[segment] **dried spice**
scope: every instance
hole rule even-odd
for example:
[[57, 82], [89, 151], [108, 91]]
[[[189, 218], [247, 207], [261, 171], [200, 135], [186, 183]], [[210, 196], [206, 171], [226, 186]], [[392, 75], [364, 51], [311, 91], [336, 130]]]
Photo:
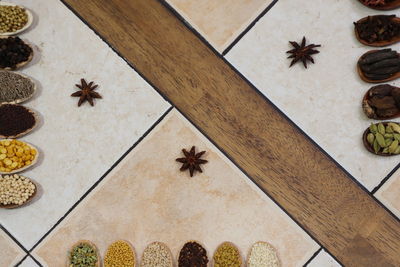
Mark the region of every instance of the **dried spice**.
[[171, 267], [173, 266], [173, 262], [171, 253], [167, 246], [165, 244], [158, 242], [154, 242], [147, 246], [143, 253], [141, 262], [140, 266], [143, 267]]
[[221, 244], [218, 248], [214, 254], [213, 258], [215, 267], [240, 267], [242, 264], [241, 257], [238, 249], [232, 244], [228, 242], [224, 242], [226, 243]]
[[300, 45], [297, 42], [291, 41], [288, 42], [295, 48], [286, 52], [287, 53], [292, 54], [287, 58], [294, 58], [291, 62], [290, 67], [300, 60], [302, 61], [305, 68], [307, 68], [307, 61], [311, 61], [314, 65], [314, 60], [311, 56], [311, 55], [319, 53], [319, 51], [314, 49], [314, 48], [321, 47], [321, 45], [310, 44], [306, 46], [306, 39], [304, 36]]
[[12, 175], [3, 175], [5, 176], [0, 175], [0, 205], [8, 206], [9, 205], [18, 205], [18, 206], [22, 205], [30, 199], [34, 194], [36, 190], [35, 184], [29, 179], [25, 177], [16, 174]]
[[7, 71], [0, 71], [0, 103], [6, 103], [19, 102], [26, 99], [30, 98], [34, 94], [35, 90], [35, 84], [29, 79], [23, 76], [13, 72]]
[[374, 119], [385, 119], [392, 118], [396, 117], [400, 115], [400, 88], [392, 86], [387, 84], [375, 86], [369, 90], [363, 100], [363, 109], [365, 113], [369, 118]]
[[0, 33], [13, 32], [14, 32], [21, 29], [26, 25], [28, 21], [28, 17], [27, 13], [24, 8], [23, 8], [19, 6], [15, 6], [1, 5], [0, 8]]
[[97, 254], [97, 249], [93, 246], [91, 244], [84, 242], [82, 242], [75, 246], [74, 246], [69, 254], [69, 267], [96, 267], [99, 260]]
[[195, 172], [196, 171], [200, 171], [198, 172], [202, 173], [202, 169], [201, 169], [200, 165], [208, 162], [207, 160], [201, 159], [202, 155], [206, 152], [204, 151], [197, 153], [195, 153], [195, 146], [192, 146], [192, 147], [189, 153], [186, 149], [182, 149], [182, 151], [185, 157], [183, 158], [177, 158], [176, 161], [183, 163], [182, 168], [181, 166], [180, 171], [184, 171], [188, 169], [189, 169], [190, 175], [192, 178]]
[[207, 252], [206, 251], [201, 245], [196, 242], [192, 241], [185, 244], [181, 250], [179, 256], [178, 263], [178, 267], [206, 267], [208, 262]]
[[28, 109], [19, 105], [5, 104], [0, 106], [0, 136], [8, 137], [17, 135], [27, 131], [35, 126], [36, 122], [34, 114]]
[[18, 140], [12, 139], [4, 139], [0, 141], [0, 172], [8, 173], [15, 170], [31, 165], [35, 159], [37, 155], [37, 151], [32, 147], [26, 143]]
[[400, 124], [391, 122], [386, 123], [372, 124], [364, 133], [364, 144], [369, 151], [379, 155], [396, 155], [400, 154], [400, 148], [399, 144], [400, 140]]
[[369, 79], [374, 81], [378, 81], [387, 79], [391, 77], [395, 74], [400, 71], [400, 56], [397, 52], [390, 49], [382, 49], [380, 50], [372, 51], [363, 55], [358, 63], [361, 70], [365, 76]]
[[102, 98], [102, 96], [98, 93], [94, 91], [98, 86], [99, 85], [94, 85], [93, 81], [88, 84], [87, 83], [82, 77], [81, 81], [81, 85], [77, 84], [76, 85], [80, 90], [76, 92], [71, 95], [73, 97], [80, 97], [79, 101], [78, 102], [78, 107], [87, 100], [89, 102], [91, 106], [94, 106], [93, 98]]
[[354, 22], [355, 28], [358, 34], [359, 38], [370, 44], [377, 42], [390, 41], [396, 38], [400, 38], [400, 24], [397, 19], [395, 21], [396, 15], [378, 15], [376, 16], [368, 16], [367, 18], [363, 19], [358, 22]]
[[279, 267], [280, 263], [276, 252], [274, 248], [269, 244], [265, 242], [256, 242], [252, 247], [249, 254], [248, 258], [248, 262], [247, 266], [250, 267]]
[[18, 37], [10, 37], [6, 38], [0, 38], [0, 68], [8, 68], [15, 69], [17, 64], [24, 62], [29, 60], [33, 52], [32, 48], [26, 44]]
[[394, 1], [395, 0], [362, 0], [365, 5], [373, 7], [381, 7], [386, 5]]
[[104, 258], [104, 267], [112, 267], [116, 266], [121, 267], [134, 267], [135, 265], [135, 257], [134, 252], [131, 247], [127, 242], [120, 240], [111, 244], [107, 250], [106, 254]]

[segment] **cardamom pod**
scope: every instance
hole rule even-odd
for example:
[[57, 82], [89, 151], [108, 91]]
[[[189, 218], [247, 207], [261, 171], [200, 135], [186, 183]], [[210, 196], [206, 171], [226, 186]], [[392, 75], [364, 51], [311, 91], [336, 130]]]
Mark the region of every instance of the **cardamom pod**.
[[377, 125], [376, 124], [372, 124], [372, 122], [369, 128], [371, 133], [376, 134], [378, 131]]
[[393, 154], [400, 154], [400, 145], [394, 152]]
[[394, 137], [395, 136], [391, 133], [385, 133], [384, 137], [386, 138], [390, 138], [393, 139]]
[[398, 140], [394, 140], [391, 144], [388, 149], [389, 153], [393, 154], [399, 146], [399, 142]]
[[393, 140], [389, 138], [387, 138], [386, 140], [385, 138], [386, 147], [388, 147], [392, 144]]
[[380, 149], [380, 147], [378, 143], [376, 137], [373, 144], [373, 148], [376, 155], [379, 151]]
[[386, 126], [386, 130], [385, 128], [386, 132], [387, 133], [393, 133], [394, 132], [391, 126], [390, 125]]
[[388, 147], [387, 147], [383, 149], [382, 152], [382, 153], [386, 154], [390, 152], [389, 151]]
[[386, 143], [384, 138], [382, 134], [378, 132], [379, 133], [376, 133], [375, 137], [378, 144], [381, 148], [382, 148], [386, 147]]
[[400, 133], [400, 125], [396, 123], [393, 123], [389, 122], [388, 125], [392, 127], [390, 128], [392, 128], [394, 132], [399, 133]]
[[383, 135], [386, 133], [385, 130], [385, 128], [383, 124], [381, 123], [379, 123], [378, 126], [378, 132]]
[[400, 134], [395, 133], [394, 135], [394, 139], [400, 141]]
[[368, 143], [372, 145], [375, 139], [375, 137], [373, 133], [369, 133], [367, 136], [367, 141], [370, 142]]

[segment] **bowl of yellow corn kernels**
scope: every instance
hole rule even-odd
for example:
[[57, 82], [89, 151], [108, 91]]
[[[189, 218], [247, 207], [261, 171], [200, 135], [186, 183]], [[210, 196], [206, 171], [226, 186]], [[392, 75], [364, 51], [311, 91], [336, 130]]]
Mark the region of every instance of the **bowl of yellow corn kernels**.
[[12, 174], [20, 172], [36, 164], [39, 154], [37, 149], [32, 145], [22, 141], [14, 139], [4, 139], [0, 141], [0, 174]]
[[22, 6], [11, 3], [0, 1], [0, 36], [6, 36], [18, 34], [27, 29], [32, 25], [33, 19], [33, 15], [29, 10]]

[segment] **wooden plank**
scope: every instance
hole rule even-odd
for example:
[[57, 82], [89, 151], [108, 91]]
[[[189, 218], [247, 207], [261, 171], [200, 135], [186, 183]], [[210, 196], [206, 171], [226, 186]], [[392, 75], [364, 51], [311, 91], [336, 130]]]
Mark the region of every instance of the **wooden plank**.
[[271, 196], [324, 246], [346, 266], [400, 266], [400, 223], [386, 211], [354, 182], [295, 127], [220, 58], [215, 54], [178, 20], [172, 13], [156, 0], [63, 0], [132, 64], [152, 83], [181, 111], [253, 178], [255, 182]]

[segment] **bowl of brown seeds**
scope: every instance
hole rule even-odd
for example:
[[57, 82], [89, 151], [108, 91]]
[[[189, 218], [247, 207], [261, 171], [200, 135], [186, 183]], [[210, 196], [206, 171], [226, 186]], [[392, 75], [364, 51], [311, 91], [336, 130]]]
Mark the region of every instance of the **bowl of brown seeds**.
[[179, 252], [178, 257], [178, 267], [194, 267], [192, 266], [201, 267], [207, 267], [209, 262], [206, 249], [198, 242], [193, 240], [189, 240], [191, 241], [186, 242], [183, 246]]
[[242, 258], [240, 254], [239, 250], [233, 243], [229, 242], [224, 242], [217, 248], [213, 256], [213, 266], [216, 267], [239, 267], [243, 266]]
[[33, 56], [33, 50], [31, 46], [18, 37], [8, 36], [10, 37], [0, 37], [0, 70], [16, 70], [21, 68], [28, 64], [32, 60]]
[[6, 36], [18, 34], [27, 29], [32, 25], [33, 19], [33, 15], [29, 10], [22, 6], [7, 2], [0, 1], [0, 36]]
[[15, 104], [24, 102], [32, 98], [36, 91], [37, 87], [33, 80], [26, 76], [15, 72], [7, 71], [0, 71], [0, 104]]
[[146, 247], [142, 254], [140, 267], [173, 267], [173, 259], [172, 254], [170, 250], [167, 245], [161, 242], [153, 242]]
[[37, 190], [37, 186], [33, 181], [26, 177], [15, 174], [13, 175], [0, 175], [0, 208], [8, 209], [12, 209], [20, 207], [28, 203], [35, 197]]
[[0, 138], [7, 138], [12, 139], [20, 137], [25, 135], [29, 133], [36, 127], [38, 119], [36, 114], [30, 109], [20, 105], [12, 104], [4, 104], [0, 106]]

